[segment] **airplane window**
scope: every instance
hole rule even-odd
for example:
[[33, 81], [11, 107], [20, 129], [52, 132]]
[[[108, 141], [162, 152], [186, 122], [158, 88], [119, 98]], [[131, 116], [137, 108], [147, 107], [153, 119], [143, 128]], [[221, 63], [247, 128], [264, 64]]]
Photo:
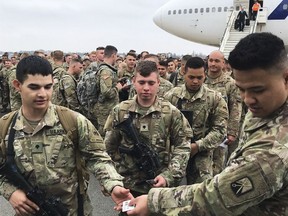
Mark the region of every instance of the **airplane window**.
[[227, 12], [228, 11], [228, 7], [224, 7], [224, 11]]
[[186, 14], [187, 14], [187, 9], [184, 9], [183, 13]]
[[198, 9], [196, 7], [195, 9], [195, 13], [198, 13]]
[[204, 8], [200, 8], [200, 13], [203, 13], [204, 12]]
[[173, 10], [173, 14], [175, 15], [176, 14], [176, 10]]
[[283, 10], [287, 10], [288, 8], [288, 4], [283, 4]]
[[179, 8], [178, 13], [179, 14], [183, 13], [182, 12]]
[[222, 8], [220, 7], [218, 7], [218, 12], [221, 12], [222, 10]]
[[232, 6], [231, 5], [230, 10], [234, 10], [234, 7]]
[[189, 9], [189, 10], [190, 15], [193, 11], [192, 9]]
[[216, 8], [214, 7], [212, 7], [212, 12], [216, 12]]
[[168, 15], [171, 15], [171, 10], [169, 10], [168, 13]]
[[210, 9], [211, 8], [206, 8], [206, 12], [209, 13]]

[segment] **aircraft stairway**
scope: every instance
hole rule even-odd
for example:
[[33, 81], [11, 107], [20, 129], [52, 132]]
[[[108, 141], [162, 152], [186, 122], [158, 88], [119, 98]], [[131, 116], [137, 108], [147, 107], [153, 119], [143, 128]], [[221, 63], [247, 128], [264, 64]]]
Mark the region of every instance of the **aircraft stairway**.
[[233, 10], [235, 11], [232, 11], [229, 19], [227, 25], [224, 35], [223, 35], [220, 47], [220, 51], [224, 53], [225, 58], [228, 58], [229, 54], [240, 40], [241, 39], [251, 33], [256, 32], [257, 23], [257, 19], [256, 21], [250, 20], [250, 24], [249, 26], [245, 25], [244, 30], [243, 32], [238, 29], [235, 29], [234, 27], [235, 21], [237, 17], [239, 11]]

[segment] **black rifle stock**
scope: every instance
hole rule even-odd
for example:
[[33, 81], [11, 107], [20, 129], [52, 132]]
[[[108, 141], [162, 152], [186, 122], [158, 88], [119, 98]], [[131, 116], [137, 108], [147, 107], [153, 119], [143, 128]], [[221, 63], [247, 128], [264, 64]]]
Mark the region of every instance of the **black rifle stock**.
[[20, 174], [18, 167], [14, 164], [5, 162], [0, 168], [0, 175], [2, 175], [6, 177], [14, 186], [18, 187], [25, 192], [28, 198], [36, 204], [37, 204], [40, 209], [40, 210], [36, 212], [35, 216], [67, 216], [68, 214], [68, 210], [60, 200], [60, 199], [53, 196], [46, 198], [46, 194], [43, 191], [36, 187], [32, 188], [34, 187]]
[[155, 178], [159, 169], [161, 165], [159, 159], [158, 153], [154, 151], [149, 143], [143, 143], [139, 138], [139, 134], [135, 127], [134, 127], [132, 118], [131, 114], [130, 114], [128, 119], [127, 119], [115, 126], [115, 128], [117, 128], [124, 132], [127, 136], [127, 137], [133, 141], [134, 145], [132, 149], [121, 146], [119, 148], [120, 153], [124, 153], [132, 155], [136, 160], [137, 165], [140, 170], [144, 171], [149, 179], [151, 179]]

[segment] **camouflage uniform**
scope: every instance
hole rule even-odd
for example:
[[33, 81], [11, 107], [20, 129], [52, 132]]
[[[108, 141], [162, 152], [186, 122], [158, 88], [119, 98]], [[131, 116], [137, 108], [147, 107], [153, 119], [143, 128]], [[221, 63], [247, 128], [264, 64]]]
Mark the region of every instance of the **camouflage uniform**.
[[[159, 89], [157, 95], [159, 98], [163, 98], [165, 93], [169, 91], [169, 90], [173, 88], [173, 84], [161, 77], [159, 77], [160, 81]], [[132, 85], [130, 91], [129, 95], [129, 99], [132, 99], [137, 93], [134, 87]]]
[[128, 118], [131, 113], [133, 120], [133, 124], [138, 132], [148, 140], [145, 144], [151, 145], [154, 151], [158, 152], [160, 162], [161, 166], [156, 175], [160, 175], [165, 178], [168, 188], [179, 184], [184, 175], [190, 152], [190, 140], [193, 134], [191, 129], [187, 121], [181, 112], [168, 102], [157, 98], [154, 103], [150, 108], [142, 108], [136, 103], [136, 95], [133, 99], [124, 101], [114, 107], [109, 116], [105, 125], [106, 135], [104, 141], [106, 145], [107, 151], [111, 156], [113, 160], [116, 164], [116, 168], [119, 173], [124, 176], [124, 186], [138, 193], [147, 193], [151, 187], [144, 181], [150, 178], [136, 165], [136, 158], [127, 153], [119, 153], [119, 147], [132, 148], [134, 143], [121, 131], [113, 127]]
[[62, 99], [58, 105], [61, 105], [78, 112], [82, 113], [82, 109], [77, 96], [77, 82], [75, 78], [71, 75], [70, 74], [66, 74], [62, 76], [62, 77], [59, 84], [60, 86], [60, 90], [62, 93]]
[[221, 174], [217, 175], [212, 179], [199, 184], [168, 189], [150, 189], [148, 205], [151, 212], [160, 212], [166, 215], [223, 215], [268, 216], [286, 216], [288, 211], [288, 191], [287, 187], [288, 183], [287, 169], [288, 159], [288, 126], [287, 122], [288, 116], [288, 100], [285, 105], [268, 117], [264, 119], [253, 117], [249, 111], [244, 122], [239, 145], [235, 152], [231, 156], [228, 162], [228, 166], [223, 170]]
[[8, 69], [4, 67], [3, 67], [1, 71], [0, 72], [0, 78], [1, 84], [0, 82], [1, 88], [1, 95], [2, 111], [6, 112], [7, 107], [8, 109], [9, 103], [9, 89], [8, 80], [5, 78], [7, 77], [6, 75], [9, 70], [10, 69]]
[[201, 87], [195, 94], [189, 92], [184, 83], [184, 85], [174, 88], [165, 94], [165, 98], [179, 109], [182, 110], [191, 111], [192, 118], [191, 121], [191, 126], [193, 130], [194, 137], [192, 142], [198, 145], [199, 152], [190, 159], [187, 168], [187, 184], [198, 183], [213, 177], [213, 173], [212, 166], [213, 162], [212, 157], [213, 151], [224, 138], [227, 132], [228, 109], [226, 103], [219, 93], [212, 90], [203, 85]]
[[173, 86], [178, 87], [176, 86], [180, 86], [184, 84], [185, 84], [185, 82], [184, 75], [181, 75], [180, 72], [175, 72], [175, 75], [171, 75], [170, 78], [170, 80], [173, 85]]
[[[14, 127], [16, 131], [14, 143], [14, 148], [16, 156], [15, 160], [18, 167], [27, 177], [30, 172], [29, 181], [34, 185], [57, 197], [61, 197], [62, 202], [68, 206], [70, 216], [77, 216], [77, 188], [78, 184], [75, 160], [75, 153], [72, 142], [69, 138], [59, 120], [55, 105], [50, 105], [44, 117], [34, 130], [19, 110], [18, 114], [18, 118]], [[122, 177], [117, 173], [111, 160], [107, 153], [101, 137], [94, 127], [85, 117], [78, 113], [74, 113], [77, 117], [79, 143], [79, 147], [81, 154], [85, 159], [87, 168], [96, 176], [100, 183], [104, 187], [104, 191], [110, 193], [115, 185], [123, 186]], [[3, 176], [0, 176], [0, 194], [8, 200], [12, 194], [17, 188], [9, 183]], [[84, 198], [84, 215], [92, 215], [92, 208], [87, 193]], [[0, 151], [0, 161], [3, 160], [3, 152]], [[42, 146], [40, 152], [38, 148], [36, 149], [36, 144]], [[7, 144], [8, 134], [5, 139], [6, 148], [7, 148]], [[1, 149], [5, 149], [3, 145]]]
[[60, 80], [65, 73], [66, 75], [66, 70], [64, 69], [64, 65], [59, 66], [59, 65], [52, 64], [53, 74], [53, 91], [52, 98], [51, 100], [53, 104], [59, 104], [59, 101], [61, 101], [62, 95], [59, 94], [59, 84]]
[[12, 82], [15, 78], [16, 80], [16, 66], [14, 66], [9, 70], [8, 70], [6, 74], [6, 78], [8, 81], [9, 88], [10, 106], [12, 111], [17, 110], [21, 107], [22, 103], [21, 97], [20, 93], [16, 90], [12, 84]]
[[[227, 102], [229, 114], [227, 133], [228, 135], [232, 135], [237, 137], [239, 130], [241, 116], [242, 110], [242, 105], [239, 90], [235, 84], [235, 80], [228, 75], [222, 72], [220, 76], [214, 79], [206, 77], [205, 83], [209, 88], [214, 90], [220, 92], [222, 96], [225, 100]], [[225, 162], [225, 157], [228, 153], [228, 149], [225, 149], [219, 146], [214, 152], [213, 157], [214, 165], [213, 169], [214, 175], [219, 173], [223, 170]]]
[[118, 80], [117, 75], [117, 70], [111, 66], [105, 63], [103, 63], [99, 66], [99, 70], [96, 76], [100, 76], [100, 90], [97, 103], [94, 106], [92, 115], [96, 117], [98, 121], [98, 130], [100, 134], [104, 137], [105, 136], [104, 129], [103, 129], [108, 116], [110, 112], [115, 105], [119, 103], [118, 90], [116, 86]]

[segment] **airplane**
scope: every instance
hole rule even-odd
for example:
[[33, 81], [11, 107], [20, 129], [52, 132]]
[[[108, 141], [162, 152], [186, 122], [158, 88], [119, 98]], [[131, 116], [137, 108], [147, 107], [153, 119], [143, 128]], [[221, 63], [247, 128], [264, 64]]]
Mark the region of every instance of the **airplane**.
[[[155, 24], [164, 30], [174, 35], [184, 39], [198, 43], [215, 46], [220, 46], [226, 28], [230, 17], [233, 10], [238, 12], [242, 6], [248, 14], [251, 14], [251, 10], [254, 0], [171, 0], [157, 10], [153, 18]], [[259, 10], [258, 15], [262, 14], [263, 22], [257, 25], [256, 32], [270, 32], [281, 38], [284, 42], [286, 49], [288, 48], [288, 0], [263, 0], [262, 6]]]

